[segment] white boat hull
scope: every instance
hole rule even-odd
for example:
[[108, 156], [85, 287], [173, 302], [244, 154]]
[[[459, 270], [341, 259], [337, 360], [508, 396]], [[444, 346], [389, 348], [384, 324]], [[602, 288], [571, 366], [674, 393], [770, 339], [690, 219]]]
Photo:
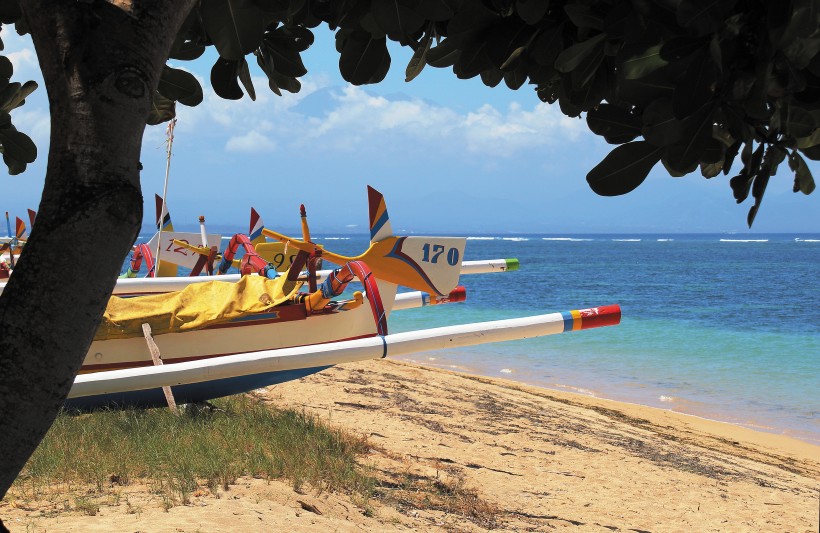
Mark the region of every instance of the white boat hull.
[[[287, 305], [278, 307], [273, 312], [256, 315], [227, 323], [187, 332], [157, 335], [154, 339], [166, 364], [210, 358], [240, 353], [277, 349], [370, 337], [378, 333], [370, 303], [366, 300], [362, 305], [354, 309], [306, 316], [303, 305]], [[141, 337], [93, 341], [81, 369], [81, 373], [148, 366], [153, 364], [145, 339]], [[379, 281], [378, 286], [385, 312], [389, 317], [396, 295], [397, 286]]]

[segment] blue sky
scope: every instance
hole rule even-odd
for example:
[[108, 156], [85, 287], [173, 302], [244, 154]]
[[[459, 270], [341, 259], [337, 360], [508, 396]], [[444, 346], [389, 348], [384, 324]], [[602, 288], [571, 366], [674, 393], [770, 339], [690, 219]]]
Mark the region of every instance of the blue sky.
[[[385, 194], [394, 230], [420, 233], [487, 233], [725, 232], [750, 233], [745, 222], [751, 201], [736, 205], [725, 175], [707, 181], [698, 174], [676, 179], [668, 176], [660, 164], [637, 190], [623, 197], [603, 198], [590, 191], [584, 177], [613, 147], [588, 131], [585, 120], [566, 118], [557, 107], [541, 103], [530, 85], [513, 92], [502, 84], [491, 90], [478, 79], [458, 80], [450, 69], [426, 68], [413, 82], [404, 83], [404, 73], [411, 51], [392, 48], [392, 66], [386, 80], [376, 86], [352, 87], [341, 79], [332, 33], [322, 26], [314, 30], [316, 42], [303, 57], [308, 70], [301, 93], [276, 96], [267, 87], [267, 80], [254, 63], [251, 67], [258, 100], [225, 101], [213, 94], [208, 82], [213, 53], [195, 61], [172, 64], [198, 75], [205, 91], [205, 100], [198, 108], [179, 107], [167, 201], [176, 227], [196, 225], [198, 215], [204, 215], [210, 228], [246, 228], [250, 206], [259, 210], [268, 227], [289, 231], [298, 226], [298, 204], [305, 203], [313, 232], [367, 231], [366, 184], [370, 184]], [[7, 27], [2, 33], [5, 52], [15, 65], [15, 81], [35, 80], [42, 85], [12, 117], [16, 126], [33, 137], [41, 154], [22, 176], [5, 176], [4, 209], [23, 217], [27, 207], [37, 208], [42, 189], [50, 128], [46, 95], [30, 40]], [[820, 232], [819, 192], [807, 197], [791, 192], [793, 179], [785, 164], [770, 183], [753, 232]], [[162, 193], [165, 174], [165, 125], [147, 128], [142, 153], [146, 224], [152, 224], [154, 193]], [[820, 180], [820, 164], [809, 162], [813, 175]]]

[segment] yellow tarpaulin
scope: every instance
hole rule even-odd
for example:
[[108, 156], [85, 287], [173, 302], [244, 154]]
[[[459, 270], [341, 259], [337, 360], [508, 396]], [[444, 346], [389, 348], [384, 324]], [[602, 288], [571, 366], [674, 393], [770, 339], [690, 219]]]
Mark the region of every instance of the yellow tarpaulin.
[[287, 282], [285, 275], [272, 280], [257, 276], [244, 276], [236, 283], [215, 281], [192, 284], [180, 291], [169, 293], [127, 298], [112, 296], [94, 340], [117, 339], [143, 336], [142, 323], [150, 324], [153, 335], [192, 330], [229, 321], [256, 313], [264, 312], [287, 301], [301, 287], [302, 282]]

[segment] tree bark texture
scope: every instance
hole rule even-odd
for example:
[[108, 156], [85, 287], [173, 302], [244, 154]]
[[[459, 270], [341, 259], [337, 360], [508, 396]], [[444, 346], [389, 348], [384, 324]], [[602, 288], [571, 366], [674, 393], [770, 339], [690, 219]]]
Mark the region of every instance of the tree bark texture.
[[48, 94], [51, 118], [51, 135], [45, 183], [35, 226], [0, 300], [0, 494], [1, 500], [52, 424], [83, 361], [124, 260], [138, 234], [142, 219], [142, 197], [139, 178], [142, 137], [154, 92], [173, 40], [195, 0], [93, 0], [86, 2], [46, 0], [20, 2], [33, 39]]

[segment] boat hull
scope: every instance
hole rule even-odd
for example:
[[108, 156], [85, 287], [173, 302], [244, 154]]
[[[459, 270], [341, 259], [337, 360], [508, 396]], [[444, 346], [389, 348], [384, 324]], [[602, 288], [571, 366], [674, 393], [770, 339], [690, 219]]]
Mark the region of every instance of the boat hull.
[[[262, 373], [175, 386], [171, 387], [176, 404], [201, 403], [213, 399], [246, 392], [297, 379], [322, 371], [330, 366], [313, 367]], [[155, 388], [66, 399], [64, 405], [66, 409], [84, 411], [107, 407], [167, 407], [167, 401], [162, 388]]]
[[[527, 317], [452, 326], [385, 335], [343, 342], [335, 342], [322, 345], [247, 353], [221, 357], [208, 360], [86, 374], [77, 378], [69, 394], [69, 398], [83, 398], [104, 397], [112, 394], [179, 386], [183, 384], [219, 383], [219, 394], [224, 394], [226, 387], [235, 385], [246, 390], [289, 379], [295, 379], [333, 365], [386, 357], [407, 355], [421, 351], [447, 349], [571, 332], [600, 327], [618, 325], [622, 312], [617, 304]], [[205, 388], [205, 394], [216, 394], [209, 388]], [[243, 378], [239, 381], [230, 382], [233, 378]]]
[[[263, 313], [197, 330], [156, 335], [153, 340], [159, 349], [163, 364], [168, 365], [197, 360], [216, 360], [234, 354], [305, 346], [374, 337], [379, 333], [369, 301], [365, 300], [363, 304], [353, 309], [307, 315], [303, 305], [284, 305], [276, 308], [274, 312]], [[322, 370], [328, 366], [312, 366], [306, 362], [305, 368], [268, 372], [172, 387], [176, 403], [202, 402], [206, 400], [256, 389], [302, 377]], [[86, 374], [154, 365], [145, 337], [131, 338], [93, 341], [79, 373]], [[65, 407], [80, 409], [117, 405], [151, 406], [166, 404], [162, 388], [92, 396], [67, 400]], [[388, 317], [395, 300], [397, 287], [392, 284], [379, 281], [378, 286], [385, 312]]]

